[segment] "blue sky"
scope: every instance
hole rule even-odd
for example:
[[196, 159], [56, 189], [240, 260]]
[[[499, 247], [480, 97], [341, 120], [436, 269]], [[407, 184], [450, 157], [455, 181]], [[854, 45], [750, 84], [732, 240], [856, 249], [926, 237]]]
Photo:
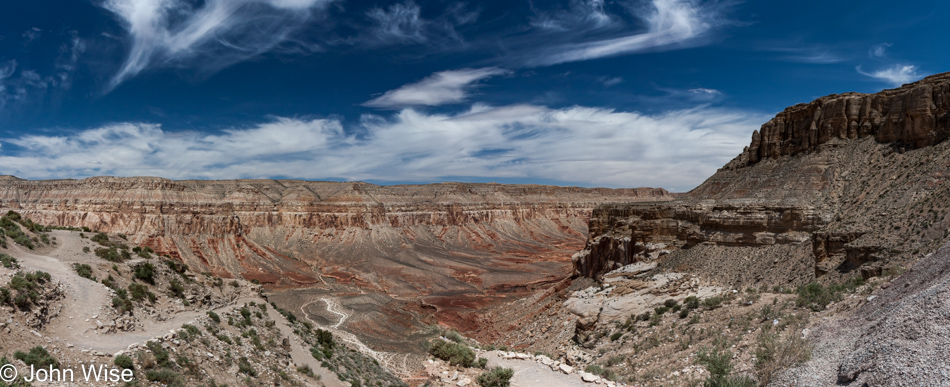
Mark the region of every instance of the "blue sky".
[[682, 192], [696, 186], [748, 144], [752, 132], [782, 108], [829, 94], [849, 91], [874, 92], [947, 70], [950, 59], [946, 19], [950, 5], [940, 1], [891, 2], [877, 1], [803, 1], [597, 0], [470, 2], [438, 1], [254, 0], [39, 0], [27, 2], [6, 1], [0, 14], [0, 173], [35, 179], [98, 176], [159, 176], [178, 179], [293, 178], [316, 180], [363, 180], [381, 184], [462, 181], [621, 187], [658, 186]]

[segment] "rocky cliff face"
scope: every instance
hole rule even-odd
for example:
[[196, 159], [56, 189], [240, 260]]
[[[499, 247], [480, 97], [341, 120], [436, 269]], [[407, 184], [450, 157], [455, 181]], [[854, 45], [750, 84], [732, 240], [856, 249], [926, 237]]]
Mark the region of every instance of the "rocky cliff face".
[[803, 283], [828, 274], [873, 276], [890, 266], [905, 266], [940, 245], [950, 230], [950, 188], [946, 183], [950, 170], [950, 147], [945, 140], [950, 132], [950, 74], [941, 74], [895, 89], [873, 94], [850, 93], [830, 96], [788, 108], [755, 132], [749, 147], [700, 186], [672, 202], [657, 204], [603, 205], [593, 211], [587, 247], [574, 257], [576, 275], [596, 277], [618, 266], [638, 261], [655, 260], [671, 269], [691, 270], [732, 285]]
[[734, 167], [753, 164], [766, 159], [774, 159], [819, 150], [820, 146], [836, 139], [854, 139], [872, 136], [879, 143], [895, 143], [914, 148], [934, 145], [950, 137], [950, 74], [939, 74], [902, 87], [873, 94], [849, 93], [826, 96], [807, 104], [801, 104], [790, 107], [762, 126], [760, 131], [753, 132], [751, 145], [730, 165]]
[[673, 196], [661, 189], [593, 189], [545, 186], [453, 183], [417, 186], [379, 186], [363, 183], [315, 182], [275, 180], [175, 181], [158, 178], [123, 178], [101, 177], [77, 180], [29, 181], [5, 176], [0, 179], [0, 208], [16, 210], [42, 224], [88, 227], [94, 230], [127, 234], [130, 240], [190, 264], [196, 272], [209, 271], [221, 276], [240, 276], [282, 286], [298, 286], [316, 283], [347, 283], [394, 294], [421, 295], [458, 291], [489, 290], [557, 280], [569, 273], [568, 250], [581, 247], [592, 208], [605, 202], [670, 200]]

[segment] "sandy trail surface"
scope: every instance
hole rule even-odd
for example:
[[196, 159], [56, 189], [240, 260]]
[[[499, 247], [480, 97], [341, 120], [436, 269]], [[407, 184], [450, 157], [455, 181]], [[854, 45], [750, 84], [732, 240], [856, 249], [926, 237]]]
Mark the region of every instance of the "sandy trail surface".
[[[25, 270], [48, 272], [54, 280], [62, 284], [66, 293], [62, 311], [45, 328], [44, 334], [71, 344], [78, 348], [110, 354], [125, 350], [133, 344], [142, 344], [151, 339], [163, 336], [185, 324], [194, 323], [200, 317], [206, 315], [206, 311], [182, 311], [166, 316], [162, 322], [144, 318], [139, 319], [144, 329], [128, 332], [119, 332], [108, 334], [99, 334], [97, 320], [105, 323], [108, 316], [114, 315], [111, 305], [112, 291], [103, 284], [79, 276], [72, 267], [73, 263], [101, 264], [102, 260], [93, 255], [81, 253], [83, 246], [94, 248], [92, 243], [82, 239], [74, 232], [56, 230], [50, 234], [56, 237], [57, 245], [40, 253], [35, 253], [12, 243], [11, 253]], [[299, 366], [308, 365], [326, 387], [344, 387], [349, 385], [340, 381], [334, 373], [321, 366], [306, 349], [285, 318], [272, 308], [268, 308], [268, 316], [275, 321], [282, 334], [290, 339], [292, 360]], [[242, 297], [233, 299], [226, 305], [213, 309], [217, 313], [223, 313], [252, 302], [267, 304], [262, 297]]]

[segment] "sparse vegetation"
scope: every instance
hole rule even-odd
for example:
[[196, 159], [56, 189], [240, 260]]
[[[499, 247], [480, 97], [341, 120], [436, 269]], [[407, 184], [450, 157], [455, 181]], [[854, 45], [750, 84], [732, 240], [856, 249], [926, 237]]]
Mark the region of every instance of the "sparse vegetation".
[[85, 264], [73, 263], [73, 267], [79, 276], [89, 279], [93, 281], [97, 281], [97, 278], [92, 275], [92, 269], [89, 265]]
[[430, 343], [429, 353], [435, 357], [449, 362], [453, 366], [460, 365], [464, 367], [471, 367], [475, 363], [476, 357], [475, 352], [466, 345], [459, 343], [455, 343], [442, 340], [432, 340]]
[[479, 385], [483, 387], [510, 387], [510, 380], [514, 374], [513, 370], [509, 368], [496, 367], [488, 371], [483, 373], [478, 376], [476, 380]]
[[29, 365], [39, 368], [47, 368], [51, 366], [54, 368], [59, 368], [59, 362], [44, 348], [40, 346], [35, 346], [27, 352], [17, 351], [14, 354], [14, 358], [20, 360]]

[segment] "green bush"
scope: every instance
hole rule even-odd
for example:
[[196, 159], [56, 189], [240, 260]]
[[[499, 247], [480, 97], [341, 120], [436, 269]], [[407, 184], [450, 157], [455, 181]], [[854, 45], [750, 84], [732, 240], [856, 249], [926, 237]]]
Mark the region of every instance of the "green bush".
[[162, 347], [160, 343], [153, 341], [149, 341], [146, 345], [149, 350], [151, 351], [155, 358], [158, 365], [162, 367], [170, 367], [171, 365], [168, 351]]
[[487, 365], [488, 360], [484, 358], [478, 358], [476, 364], [478, 368], [485, 369]]
[[453, 343], [438, 339], [432, 341], [429, 349], [429, 353], [438, 358], [449, 362], [453, 366], [460, 365], [464, 367], [472, 367], [476, 358], [474, 351], [466, 345], [458, 343]]
[[123, 354], [118, 356], [114, 360], [114, 364], [120, 368], [134, 370], [133, 359], [127, 355]]
[[249, 362], [246, 357], [242, 357], [238, 359], [238, 364], [239, 372], [251, 376], [257, 376], [257, 372]]
[[212, 321], [216, 323], [220, 323], [221, 321], [220, 316], [214, 312], [212, 311], [208, 311], [207, 314], [208, 316]]
[[183, 285], [178, 281], [176, 279], [172, 279], [169, 283], [168, 289], [171, 294], [172, 295], [178, 298], [184, 298], [184, 293], [185, 289]]
[[150, 263], [147, 262], [136, 265], [134, 268], [134, 278], [145, 282], [154, 285], [154, 275], [155, 267]]
[[18, 261], [11, 256], [6, 254], [0, 253], [0, 263], [4, 267], [10, 269], [14, 269], [19, 268]]
[[167, 368], [163, 368], [158, 370], [147, 370], [145, 374], [147, 380], [160, 383], [168, 387], [182, 387], [185, 385], [182, 375]]
[[30, 352], [15, 351], [14, 358], [22, 361], [28, 365], [34, 366], [37, 368], [48, 368], [49, 366], [53, 366], [53, 368], [59, 368], [59, 362], [48, 353], [47, 350], [40, 346], [35, 346], [28, 351]]
[[85, 264], [73, 263], [73, 267], [79, 276], [89, 279], [93, 281], [98, 281], [93, 275], [91, 266]]
[[713, 310], [719, 308], [724, 300], [720, 297], [716, 296], [717, 297], [711, 297], [707, 298], [702, 301], [704, 307], [709, 310]]
[[704, 348], [697, 353], [697, 362], [705, 367], [710, 374], [704, 382], [704, 386], [709, 387], [751, 387], [756, 384], [747, 376], [743, 376], [731, 375], [733, 368], [732, 361], [732, 353], [727, 351], [711, 350]]
[[513, 370], [509, 368], [496, 367], [491, 370], [483, 373], [478, 376], [476, 380], [481, 387], [510, 387], [510, 380], [514, 374]]
[[149, 291], [147, 286], [136, 283], [131, 283], [128, 287], [129, 292], [132, 300], [141, 302], [143, 300], [147, 298], [149, 302], [154, 304], [157, 299], [156, 295], [150, 291]]
[[446, 338], [454, 342], [459, 343], [463, 341], [463, 338], [460, 333], [454, 330], [451, 330], [445, 334], [445, 338]]
[[805, 307], [815, 311], [819, 311], [824, 310], [829, 303], [840, 299], [840, 294], [832, 291], [817, 283], [814, 282], [798, 287], [796, 305], [800, 307]]

